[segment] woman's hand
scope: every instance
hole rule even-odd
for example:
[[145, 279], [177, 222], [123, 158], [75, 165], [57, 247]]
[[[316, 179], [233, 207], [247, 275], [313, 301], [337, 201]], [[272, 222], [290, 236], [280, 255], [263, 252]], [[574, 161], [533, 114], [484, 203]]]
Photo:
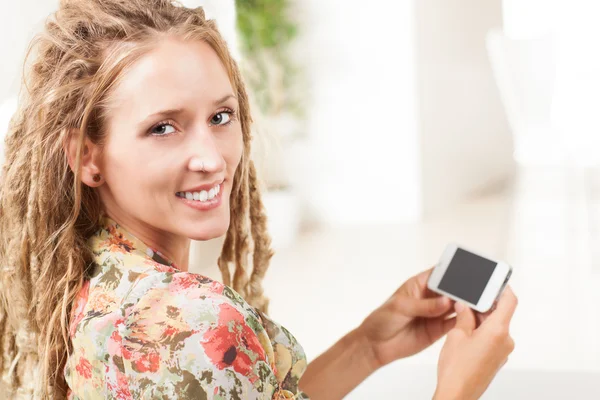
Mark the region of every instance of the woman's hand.
[[453, 302], [448, 298], [439, 296], [427, 288], [427, 280], [433, 269], [429, 269], [413, 277], [404, 283], [384, 304], [370, 314], [358, 328], [366, 338], [377, 369], [398, 359], [413, 355], [428, 347], [448, 332], [455, 324], [455, 319], [447, 317], [453, 313]]
[[494, 311], [488, 314], [479, 327], [474, 313], [469, 307], [456, 303], [457, 315], [456, 327], [448, 333], [447, 339], [441, 352], [438, 365], [438, 384], [434, 400], [465, 400], [478, 399], [485, 391], [500, 368], [506, 363], [508, 355], [514, 350], [514, 343], [509, 334], [509, 325], [517, 305], [517, 299], [511, 288], [507, 287], [503, 293]]

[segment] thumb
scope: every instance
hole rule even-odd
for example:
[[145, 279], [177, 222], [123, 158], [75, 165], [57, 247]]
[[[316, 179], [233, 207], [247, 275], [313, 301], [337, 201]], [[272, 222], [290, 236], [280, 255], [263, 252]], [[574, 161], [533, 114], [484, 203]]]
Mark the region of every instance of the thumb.
[[472, 310], [464, 304], [458, 302], [454, 305], [457, 312], [456, 323], [455, 328], [462, 330], [466, 333], [470, 335], [474, 331], [476, 327], [476, 321], [475, 316]]
[[446, 313], [451, 307], [451, 303], [449, 299], [444, 297], [421, 299], [417, 299], [410, 297], [403, 296], [403, 297], [397, 299], [397, 307], [402, 314], [409, 317], [438, 317]]

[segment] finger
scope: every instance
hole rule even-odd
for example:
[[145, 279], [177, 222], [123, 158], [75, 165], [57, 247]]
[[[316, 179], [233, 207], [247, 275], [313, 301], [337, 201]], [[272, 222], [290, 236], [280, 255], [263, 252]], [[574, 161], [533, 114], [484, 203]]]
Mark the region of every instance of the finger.
[[492, 313], [492, 311], [489, 311], [485, 313], [476, 313], [477, 322], [477, 326], [479, 326], [481, 325], [489, 318]]
[[476, 319], [474, 314], [472, 310], [464, 304], [457, 302], [455, 306], [457, 312], [456, 323], [455, 327], [461, 330], [470, 335], [476, 327]]
[[433, 271], [434, 267], [431, 268], [426, 270], [420, 273], [415, 277], [418, 283], [420, 288], [425, 289], [427, 286], [427, 282], [429, 278]]
[[506, 324], [510, 323], [515, 311], [518, 304], [518, 300], [511, 287], [507, 286], [503, 292], [497, 304], [496, 308], [492, 314], [488, 319], [497, 321]]
[[453, 318], [456, 316], [456, 312], [454, 306], [454, 304], [453, 303], [449, 310], [440, 317], [440, 318], [447, 319]]
[[414, 297], [423, 298], [432, 297], [431, 294], [436, 295], [433, 297], [437, 297], [436, 293], [431, 292], [427, 286], [427, 282], [433, 270], [433, 267], [412, 277], [399, 287], [393, 295], [404, 294], [410, 295]]
[[443, 335], [447, 334], [448, 332], [456, 326], [457, 320], [454, 316], [453, 318], [447, 319], [444, 320], [442, 324], [441, 330]]
[[429, 277], [433, 271], [433, 268], [429, 268], [422, 272], [418, 273], [416, 277], [420, 284], [426, 284]]
[[450, 330], [454, 328], [456, 324], [456, 318], [445, 319], [440, 318], [424, 320], [426, 327], [431, 343], [433, 343], [443, 336], [447, 334]]
[[438, 317], [443, 315], [448, 312], [451, 306], [451, 302], [449, 298], [442, 297], [422, 299], [417, 299], [404, 296], [400, 296], [395, 300], [395, 304], [398, 311], [404, 315], [410, 317]]

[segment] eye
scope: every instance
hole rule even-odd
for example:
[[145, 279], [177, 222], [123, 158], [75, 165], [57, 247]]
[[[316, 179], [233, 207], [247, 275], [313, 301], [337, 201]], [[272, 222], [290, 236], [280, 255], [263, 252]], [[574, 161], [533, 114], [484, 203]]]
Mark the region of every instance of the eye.
[[211, 126], [215, 125], [220, 126], [227, 125], [232, 122], [233, 118], [233, 112], [231, 111], [220, 111], [213, 116], [210, 121]]
[[166, 123], [161, 123], [157, 125], [151, 129], [150, 134], [158, 136], [165, 136], [175, 132], [176, 130], [172, 124], [168, 123], [164, 122]]

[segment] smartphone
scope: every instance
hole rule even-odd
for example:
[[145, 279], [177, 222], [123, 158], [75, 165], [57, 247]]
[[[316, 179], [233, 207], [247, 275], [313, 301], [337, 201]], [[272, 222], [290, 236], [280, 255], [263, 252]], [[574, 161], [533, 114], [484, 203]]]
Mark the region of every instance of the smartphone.
[[476, 311], [484, 313], [492, 309], [500, 295], [506, 286], [512, 274], [512, 267], [504, 262], [485, 257], [456, 244], [452, 243], [447, 246], [438, 263], [434, 268], [428, 281], [428, 288], [435, 292], [466, 304]]

